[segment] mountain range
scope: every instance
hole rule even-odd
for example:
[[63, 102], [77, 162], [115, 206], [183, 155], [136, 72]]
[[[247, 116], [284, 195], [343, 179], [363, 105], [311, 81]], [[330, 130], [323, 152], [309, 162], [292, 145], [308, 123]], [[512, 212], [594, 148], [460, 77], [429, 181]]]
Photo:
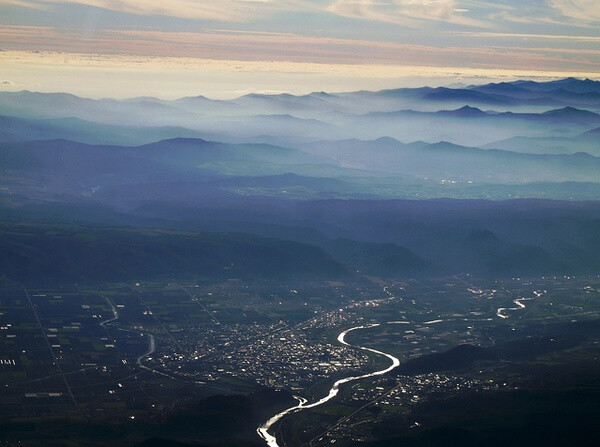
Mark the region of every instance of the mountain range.
[[[573, 78], [543, 83], [524, 81], [457, 88], [425, 88], [343, 93], [319, 92], [303, 96], [254, 94], [227, 101], [196, 97], [167, 100], [148, 98], [92, 100], [71, 95], [24, 92], [0, 94], [0, 210], [4, 218], [2, 272], [11, 280], [85, 277], [94, 280], [165, 274], [226, 278], [347, 277], [357, 274], [404, 277], [469, 272], [493, 277], [532, 274], [594, 273], [600, 266], [600, 209], [597, 201], [600, 196], [600, 82]], [[109, 258], [127, 260], [112, 265]]]

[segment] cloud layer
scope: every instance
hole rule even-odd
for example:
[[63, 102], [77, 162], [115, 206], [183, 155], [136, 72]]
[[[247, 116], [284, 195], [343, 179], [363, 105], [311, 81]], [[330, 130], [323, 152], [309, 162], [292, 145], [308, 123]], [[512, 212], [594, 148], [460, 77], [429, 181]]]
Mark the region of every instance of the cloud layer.
[[[534, 48], [527, 47], [521, 48], [499, 43], [494, 45], [478, 46], [474, 40], [477, 36], [465, 37], [473, 42], [469, 45], [451, 45], [439, 46], [393, 42], [306, 36], [290, 33], [219, 32], [171, 32], [128, 30], [109, 30], [91, 35], [75, 30], [59, 30], [49, 27], [12, 27], [0, 26], [0, 39], [9, 49], [55, 51], [74, 53], [116, 54], [155, 57], [177, 57], [222, 60], [241, 60], [321, 63], [332, 64], [370, 64], [444, 66], [461, 66], [475, 68], [507, 68], [529, 70], [559, 70], [600, 71], [600, 50], [564, 49], [560, 51], [549, 47], [541, 37], [542, 44]], [[591, 40], [590, 45], [596, 45], [596, 41]]]
[[[600, 73], [600, 0], [393, 0], [171, 0], [163, 2], [151, 0], [0, 0], [0, 41], [9, 54], [19, 51], [30, 56], [11, 59], [4, 53], [4, 67], [0, 63], [0, 80], [18, 80], [18, 86], [29, 85], [21, 81], [24, 70], [30, 70], [32, 80], [43, 61], [31, 56], [35, 51], [61, 53], [52, 61], [73, 60], [68, 54], [88, 54], [92, 60], [105, 64], [117, 60], [124, 65], [150, 58], [169, 60], [176, 69], [197, 65], [196, 60], [224, 64], [218, 71], [225, 76], [238, 76], [238, 66], [249, 67], [254, 63], [269, 69], [257, 70], [266, 82], [244, 88], [271, 89], [264, 74], [276, 71], [292, 76], [286, 67], [294, 66], [294, 82], [303, 82], [300, 65], [314, 76], [348, 78], [357, 72], [363, 80], [368, 75], [380, 80], [386, 70], [407, 80], [403, 67], [429, 67], [444, 73], [461, 73], [465, 70], [486, 70], [498, 73], [508, 70], [518, 70], [523, 73]], [[59, 66], [67, 87], [78, 81], [79, 65], [69, 74], [65, 65]], [[319, 65], [318, 76], [312, 72], [312, 64]], [[2, 88], [18, 88], [5, 82], [0, 82]], [[326, 89], [314, 83], [314, 90]], [[5, 67], [11, 61], [12, 72]]]
[[229, 98], [252, 92], [265, 91], [304, 94], [317, 90], [336, 91], [376, 90], [401, 86], [441, 85], [459, 81], [467, 83], [495, 82], [526, 78], [544, 80], [570, 76], [595, 77], [593, 72], [586, 72], [483, 68], [472, 68], [445, 66], [436, 67], [400, 64], [338, 64], [274, 61], [215, 60], [174, 57], [150, 57], [119, 55], [102, 55], [49, 52], [19, 52], [8, 51], [0, 53], [0, 76], [8, 75], [13, 79], [19, 79], [19, 87], [0, 84], [0, 90], [26, 89], [49, 92], [69, 92], [82, 96], [99, 98], [108, 96], [123, 98], [138, 96], [155, 96], [171, 98], [201, 94], [213, 98]]

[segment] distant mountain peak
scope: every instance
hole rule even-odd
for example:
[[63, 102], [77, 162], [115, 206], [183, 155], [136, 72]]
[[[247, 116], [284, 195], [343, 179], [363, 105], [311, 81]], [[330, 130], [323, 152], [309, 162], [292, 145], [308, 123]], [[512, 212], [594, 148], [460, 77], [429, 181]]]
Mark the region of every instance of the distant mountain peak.
[[172, 146], [179, 145], [177, 146], [186, 145], [203, 145], [211, 142], [198, 138], [191, 138], [180, 137], [176, 138], [168, 139], [145, 145], [143, 146], [150, 146], [163, 145], [168, 144]]
[[210, 99], [203, 95], [196, 95], [194, 96], [190, 96], [179, 98], [179, 101], [210, 101]]
[[600, 136], [600, 127], [597, 127], [582, 134], [579, 136], [589, 137], [593, 137]]
[[573, 77], [568, 77], [562, 80], [556, 81], [558, 83], [572, 83], [591, 84], [596, 84], [599, 82], [590, 79], [588, 78], [581, 79]]
[[536, 92], [548, 92], [557, 88], [563, 89], [572, 93], [591, 93], [600, 91], [600, 82], [592, 80], [588, 78], [580, 79], [573, 77], [566, 78], [547, 82], [523, 81], [516, 81], [511, 84], [517, 85]]
[[572, 157], [582, 159], [595, 159], [598, 157], [595, 157], [587, 152], [581, 151], [579, 152], [577, 152], [571, 155]]
[[453, 143], [445, 140], [440, 140], [440, 141], [433, 143], [426, 143], [427, 146], [432, 149], [436, 149], [438, 150], [442, 149], [461, 150], [467, 149], [466, 147], [459, 145]]
[[379, 143], [393, 144], [397, 144], [401, 142], [400, 141], [394, 138], [388, 136], [384, 136], [376, 139], [375, 141]]
[[466, 105], [462, 107], [453, 111], [456, 115], [467, 117], [470, 116], [485, 116], [488, 114], [487, 113], [476, 107], [468, 106], [470, 105]]
[[564, 115], [575, 116], [590, 116], [599, 115], [595, 113], [587, 110], [579, 109], [571, 106], [567, 106], [562, 108], [550, 110], [543, 113], [545, 115], [561, 115], [566, 116]]

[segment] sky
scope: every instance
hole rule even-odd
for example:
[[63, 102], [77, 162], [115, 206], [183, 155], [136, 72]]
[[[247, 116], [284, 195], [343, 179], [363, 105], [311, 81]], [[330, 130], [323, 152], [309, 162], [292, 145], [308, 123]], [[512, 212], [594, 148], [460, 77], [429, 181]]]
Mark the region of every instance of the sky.
[[66, 92], [88, 97], [115, 97], [154, 96], [164, 98], [200, 95], [216, 98], [231, 98], [252, 92], [304, 94], [315, 91], [379, 90], [385, 88], [468, 84], [512, 80], [519, 78], [542, 80], [572, 76], [600, 79], [600, 0], [172, 0], [161, 2], [150, 0], [0, 0], [0, 91], [26, 90], [52, 92]]

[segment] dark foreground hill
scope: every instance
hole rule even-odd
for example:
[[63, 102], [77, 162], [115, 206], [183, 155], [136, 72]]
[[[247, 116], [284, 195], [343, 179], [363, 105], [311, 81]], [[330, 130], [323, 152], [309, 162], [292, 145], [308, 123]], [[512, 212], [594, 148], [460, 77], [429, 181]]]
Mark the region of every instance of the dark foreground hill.
[[[597, 421], [600, 416], [600, 365], [597, 347], [600, 325], [598, 319], [571, 323], [531, 323], [518, 338], [487, 347], [460, 345], [447, 351], [413, 359], [399, 366], [398, 373], [405, 375], [433, 373], [453, 377], [461, 377], [466, 381], [473, 377], [484, 377], [488, 374], [502, 372], [507, 382], [514, 381], [514, 385], [505, 390], [473, 391], [458, 394], [439, 393], [421, 401], [412, 408], [409, 416], [398, 415], [382, 418], [372, 426], [372, 442], [350, 444], [374, 447], [409, 446], [414, 447], [444, 446], [448, 447], [503, 446], [595, 446], [599, 432]], [[531, 336], [541, 331], [544, 336]]]
[[[86, 204], [31, 203], [20, 207], [5, 206], [1, 209], [6, 221], [16, 222], [33, 219], [56, 223], [77, 221], [96, 228], [56, 234], [47, 231], [47, 224], [35, 224], [24, 242], [21, 229], [15, 234], [2, 230], [3, 241], [17, 244], [21, 251], [16, 252], [14, 246], [3, 254], [4, 272], [12, 277], [23, 270], [14, 266], [30, 263], [34, 267], [48, 258], [54, 273], [70, 263], [80, 263], [82, 254], [113, 272], [105, 278], [122, 279], [119, 269], [131, 278], [147, 270], [146, 275], [190, 272], [217, 274], [217, 278], [250, 276], [267, 277], [284, 277], [297, 267], [299, 274], [323, 278], [340, 274], [340, 265], [346, 271], [385, 277], [412, 277], [435, 276], [468, 272], [478, 276], [495, 277], [596, 274], [600, 266], [600, 205], [596, 202], [569, 202], [522, 200], [502, 202], [441, 200], [437, 201], [408, 201], [344, 200], [298, 201], [256, 197], [209, 195], [196, 197], [194, 203], [178, 203], [157, 199], [135, 209], [118, 211], [113, 208], [90, 203]], [[79, 264], [75, 266], [70, 278], [86, 273]], [[143, 228], [163, 228], [151, 238]], [[42, 248], [52, 255], [46, 258], [39, 255]], [[60, 242], [63, 251], [49, 250]], [[104, 276], [85, 274], [82, 278], [100, 278]], [[41, 275], [43, 271], [31, 266], [30, 271]], [[125, 225], [141, 229], [114, 229]], [[323, 269], [331, 261], [338, 267]], [[90, 241], [85, 237], [89, 231], [94, 236]], [[229, 251], [223, 251], [224, 237]], [[275, 259], [288, 260], [280, 265]], [[235, 267], [225, 269], [232, 261]], [[80, 240], [91, 246], [90, 251]], [[246, 269], [244, 262], [253, 264]]]
[[17, 224], [0, 226], [0, 279], [27, 284], [90, 281], [117, 281], [154, 278], [158, 276], [209, 278], [213, 280], [234, 279], [331, 279], [348, 277], [358, 270], [362, 273], [393, 277], [420, 276], [433, 272], [434, 266], [408, 249], [392, 244], [380, 244], [322, 237], [306, 242], [242, 233], [179, 231], [137, 228], [32, 223], [25, 225]]
[[117, 281], [135, 278], [151, 278], [162, 275], [202, 277], [216, 279], [241, 278], [318, 278], [322, 279], [348, 275], [345, 267], [335, 261], [323, 250], [317, 247], [300, 243], [240, 234], [214, 234], [118, 228], [107, 228], [20, 226], [3, 226], [0, 230], [0, 270], [6, 279], [27, 283], [77, 281]]
[[205, 396], [197, 395], [195, 391], [190, 391], [190, 400], [163, 415], [152, 419], [135, 421], [128, 424], [116, 424], [109, 422], [84, 422], [71, 419], [60, 419], [43, 421], [33, 424], [23, 424], [17, 423], [0, 425], [0, 434], [14, 439], [20, 435], [23, 445], [42, 445], [35, 443], [39, 436], [43, 436], [45, 446], [56, 447], [68, 444], [86, 446], [149, 447], [260, 447], [264, 445], [256, 433], [257, 426], [275, 412], [292, 405], [295, 401], [289, 393], [264, 389], [248, 394], [237, 394]]

